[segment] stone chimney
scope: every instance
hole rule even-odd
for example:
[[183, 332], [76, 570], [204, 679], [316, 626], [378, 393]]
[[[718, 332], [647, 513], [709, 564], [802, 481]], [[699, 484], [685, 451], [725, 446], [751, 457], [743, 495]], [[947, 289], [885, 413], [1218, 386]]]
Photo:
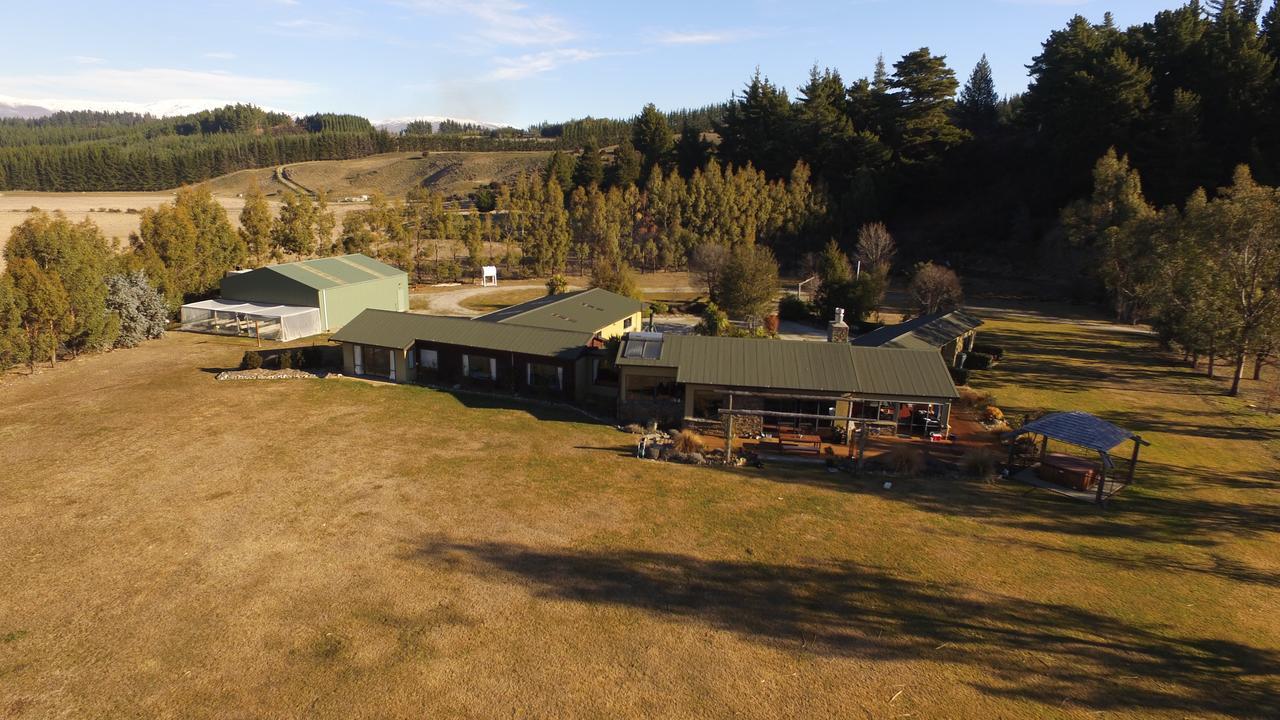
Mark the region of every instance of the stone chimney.
[[834, 319], [828, 325], [828, 341], [835, 343], [845, 343], [849, 342], [850, 331], [848, 326], [844, 321], [844, 308], [836, 308], [834, 312]]

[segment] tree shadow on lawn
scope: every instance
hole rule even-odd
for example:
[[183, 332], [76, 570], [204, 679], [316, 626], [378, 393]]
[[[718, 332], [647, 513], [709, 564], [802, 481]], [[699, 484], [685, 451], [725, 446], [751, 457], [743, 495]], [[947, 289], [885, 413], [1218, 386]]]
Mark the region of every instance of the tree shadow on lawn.
[[657, 617], [704, 625], [793, 652], [888, 661], [930, 660], [970, 668], [970, 684], [985, 693], [1057, 707], [1068, 701], [1096, 710], [1165, 710], [1195, 714], [1215, 712], [1239, 717], [1274, 716], [1280, 712], [1280, 652], [1215, 638], [1180, 636], [1158, 625], [1142, 626], [1074, 607], [986, 593], [971, 587], [898, 578], [884, 569], [847, 562], [781, 564], [705, 559], [663, 552], [548, 549], [498, 542], [464, 542], [428, 537], [414, 556], [422, 563], [526, 586], [534, 596], [584, 603], [634, 608]]
[[[1137, 339], [1114, 330], [1099, 329], [1100, 337], [1071, 336], [1059, 333], [1030, 331], [992, 331], [986, 340], [1006, 347], [1005, 358], [998, 367], [1013, 383], [1035, 389], [1069, 393], [1100, 386], [1134, 389], [1133, 384], [1142, 383], [1142, 392], [1188, 395], [1209, 395], [1218, 393], [1205, 387], [1203, 374], [1181, 364], [1149, 340]], [[1108, 335], [1120, 338], [1119, 342], [1107, 339]], [[980, 370], [974, 377], [980, 381], [983, 376]], [[1084, 383], [1086, 387], [1075, 387], [1073, 383]]]
[[1104, 413], [1107, 420], [1142, 435], [1154, 432], [1177, 436], [1188, 436], [1213, 439], [1252, 441], [1268, 441], [1280, 439], [1280, 428], [1269, 428], [1246, 425], [1215, 424], [1231, 414], [1220, 412], [1202, 412], [1178, 411], [1174, 418], [1159, 418], [1143, 412], [1129, 410], [1125, 411], [1109, 411]]
[[[1159, 493], [1145, 492], [1137, 485], [1112, 498], [1105, 509], [1056, 495], [1008, 480], [995, 484], [949, 476], [917, 478], [865, 474], [860, 476], [834, 475], [806, 470], [779, 470], [771, 466], [762, 473], [751, 470], [719, 470], [723, 472], [748, 473], [767, 481], [811, 486], [840, 492], [868, 494], [933, 514], [968, 518], [1007, 528], [1076, 536], [1121, 538], [1208, 547], [1220, 544], [1223, 538], [1259, 537], [1280, 532], [1280, 503], [1234, 503], [1185, 494], [1188, 489], [1180, 484], [1162, 488]], [[884, 480], [893, 480], [893, 489], [882, 489]]]
[[1122, 569], [1143, 571], [1154, 569], [1180, 574], [1188, 573], [1210, 576], [1230, 581], [1269, 587], [1280, 587], [1280, 572], [1257, 569], [1237, 560], [1214, 553], [1209, 553], [1209, 563], [1198, 563], [1165, 554], [1137, 551], [1119, 552], [1083, 546], [1060, 547], [1021, 537], [1017, 540], [994, 539], [978, 536], [979, 541], [1003, 547], [1014, 547], [1069, 556]]

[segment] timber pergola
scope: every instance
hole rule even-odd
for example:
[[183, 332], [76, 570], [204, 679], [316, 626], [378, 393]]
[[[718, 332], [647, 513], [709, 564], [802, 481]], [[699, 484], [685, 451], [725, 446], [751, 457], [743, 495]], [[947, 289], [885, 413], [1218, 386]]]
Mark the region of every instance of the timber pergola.
[[[850, 401], [849, 397], [837, 395], [821, 395], [798, 393], [752, 391], [720, 389], [714, 392], [728, 397], [728, 407], [718, 409], [720, 414], [727, 421], [726, 436], [726, 459], [732, 459], [733, 433], [733, 416], [750, 416], [793, 419], [803, 419], [850, 423], [856, 428], [855, 461], [855, 469], [861, 469], [867, 436], [867, 431], [870, 426], [897, 426], [896, 421], [881, 421], [851, 416], [842, 416], [831, 414], [799, 413], [780, 411], [737, 409], [733, 407], [735, 397], [790, 400], [808, 400], [825, 402]], [[846, 432], [848, 443], [854, 444], [855, 436], [854, 432]]]
[[[1099, 457], [1101, 473], [1093, 502], [1103, 504], [1105, 500], [1132, 483], [1141, 447], [1151, 445], [1140, 436], [1085, 412], [1074, 411], [1049, 414], [1028, 423], [1006, 436], [1010, 442], [1009, 464], [1012, 465], [1015, 451], [1015, 440], [1022, 435], [1032, 435], [1041, 437], [1039, 456], [1041, 463], [1046, 457], [1049, 440], [1055, 440], [1096, 452]], [[1125, 442], [1132, 442], [1132, 450], [1127, 471], [1123, 481], [1117, 480], [1117, 471], [1110, 452]], [[1061, 494], [1075, 497], [1079, 494], [1064, 490]], [[1105, 490], [1109, 479], [1115, 487], [1110, 491]]]

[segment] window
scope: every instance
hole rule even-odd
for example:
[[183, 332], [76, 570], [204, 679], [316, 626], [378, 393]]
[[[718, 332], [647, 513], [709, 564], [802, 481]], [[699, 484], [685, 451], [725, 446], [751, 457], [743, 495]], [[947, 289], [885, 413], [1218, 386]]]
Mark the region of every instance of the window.
[[628, 330], [632, 327], [633, 323], [633, 317], [627, 317], [623, 322], [623, 329]]
[[493, 379], [492, 370], [492, 363], [491, 359], [483, 356], [473, 355], [466, 356], [465, 371], [467, 376], [474, 379]]
[[393, 377], [393, 360], [391, 351], [385, 348], [369, 346], [363, 346], [363, 364], [364, 374], [385, 377]]
[[679, 400], [683, 398], [683, 387], [677, 384], [674, 377], [665, 377], [641, 375], [628, 375], [626, 379], [626, 400]]
[[561, 389], [562, 368], [552, 365], [532, 362], [527, 364], [527, 382], [530, 387], [537, 388]]
[[419, 349], [419, 363], [421, 368], [425, 369], [436, 370], [439, 366], [438, 351], [431, 349]]

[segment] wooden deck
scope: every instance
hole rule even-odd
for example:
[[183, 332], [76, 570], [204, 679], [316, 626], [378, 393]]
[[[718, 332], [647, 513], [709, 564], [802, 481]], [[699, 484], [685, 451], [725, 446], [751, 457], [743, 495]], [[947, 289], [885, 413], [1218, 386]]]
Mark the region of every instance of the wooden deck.
[[[1085, 491], [1070, 488], [1043, 480], [1037, 474], [1036, 467], [1033, 466], [1022, 470], [1012, 475], [1012, 479], [1061, 496], [1093, 504], [1097, 503], [1097, 489]], [[1103, 498], [1104, 502], [1128, 485], [1125, 483], [1108, 479], [1105, 484]]]

